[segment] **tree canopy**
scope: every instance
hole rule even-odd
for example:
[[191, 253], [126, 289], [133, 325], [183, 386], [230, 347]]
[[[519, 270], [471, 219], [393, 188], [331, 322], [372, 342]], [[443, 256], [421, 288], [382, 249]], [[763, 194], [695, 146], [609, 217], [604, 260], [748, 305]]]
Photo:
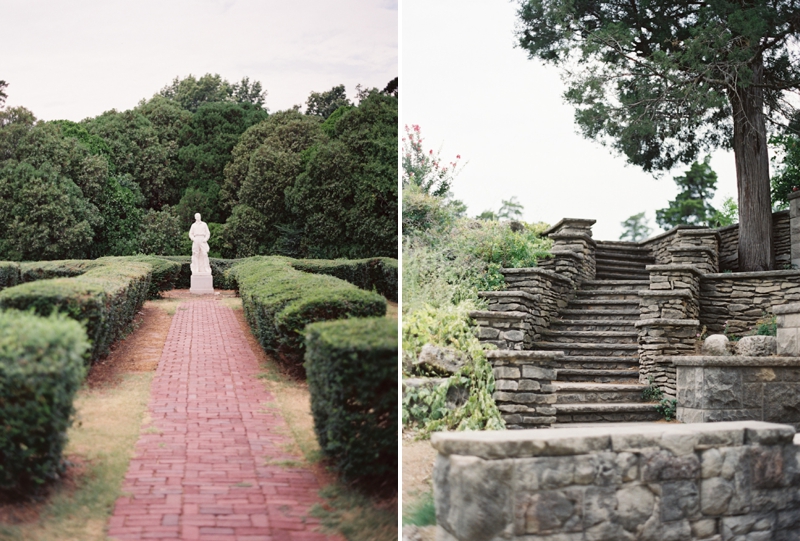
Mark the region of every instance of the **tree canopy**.
[[717, 176], [710, 166], [710, 156], [706, 156], [703, 162], [694, 162], [684, 175], [675, 177], [674, 180], [680, 190], [675, 199], [669, 202], [668, 208], [656, 210], [656, 222], [666, 230], [679, 225], [693, 225], [704, 226], [713, 225], [712, 220], [717, 212], [710, 203], [716, 189]]
[[739, 260], [742, 270], [766, 269], [772, 265], [769, 184], [766, 123], [785, 123], [793, 111], [786, 93], [800, 89], [800, 57], [794, 53], [800, 28], [800, 3], [780, 0], [720, 1], [709, 2], [633, 0], [629, 2], [585, 0], [520, 0], [518, 35], [519, 45], [533, 57], [563, 67], [567, 87], [565, 99], [576, 107], [575, 120], [584, 135], [610, 145], [646, 171], [667, 170], [680, 163], [690, 163], [702, 152], [718, 147], [733, 147], [736, 161], [740, 220]]

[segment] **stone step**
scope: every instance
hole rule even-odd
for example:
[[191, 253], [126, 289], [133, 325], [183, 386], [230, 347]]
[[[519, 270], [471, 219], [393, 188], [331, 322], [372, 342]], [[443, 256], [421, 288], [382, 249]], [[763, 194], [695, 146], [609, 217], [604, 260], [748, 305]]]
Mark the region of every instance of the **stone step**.
[[634, 320], [615, 319], [607, 320], [577, 319], [572, 320], [552, 320], [550, 324], [550, 330], [563, 331], [569, 330], [578, 331], [630, 331], [635, 330], [634, 324]]
[[555, 404], [557, 423], [581, 423], [604, 422], [640, 422], [661, 420], [662, 416], [655, 410], [655, 403], [615, 403], [597, 402], [592, 403]]
[[621, 382], [621, 381], [634, 383], [639, 381], [639, 376], [638, 365], [631, 369], [577, 369], [571, 368], [557, 369], [557, 381], [585, 381], [600, 383]]
[[644, 265], [626, 266], [628, 265], [606, 264], [602, 262], [598, 262], [596, 266], [596, 274], [618, 274], [629, 275], [635, 277], [634, 279], [649, 279], [649, 272]]
[[638, 305], [639, 293], [639, 289], [591, 289], [589, 290], [580, 290], [575, 293], [577, 299], [621, 300], [626, 300], [635, 301]]
[[638, 332], [634, 327], [633, 329], [624, 331], [612, 331], [590, 330], [586, 331], [564, 330], [550, 330], [542, 332], [542, 338], [548, 342], [572, 344], [582, 343], [601, 344], [628, 344], [635, 343], [638, 337]]
[[562, 357], [552, 364], [556, 369], [601, 370], [625, 370], [623, 371], [637, 370], [639, 366], [638, 355], [626, 355], [622, 356], [604, 355], [597, 356], [581, 355], [572, 355]]
[[577, 309], [565, 308], [558, 313], [562, 321], [573, 320], [595, 320], [599, 321], [618, 320], [622, 319], [635, 321], [639, 319], [640, 313], [638, 307], [634, 310], [613, 309], [603, 310], [591, 310], [583, 308]]
[[628, 290], [632, 289], [637, 290], [644, 290], [649, 289], [649, 279], [647, 280], [589, 280], [581, 282], [581, 291], [594, 290], [600, 289], [603, 290], [615, 290], [617, 289]]
[[649, 273], [645, 271], [644, 273], [622, 272], [615, 272], [605, 271], [599, 268], [596, 270], [596, 278], [599, 280], [636, 280], [649, 279]]
[[651, 265], [655, 263], [654, 258], [640, 257], [596, 257], [596, 267], [616, 267], [625, 268], [644, 269], [646, 265]]
[[636, 307], [638, 310], [639, 302], [638, 293], [635, 299], [613, 299], [591, 298], [575, 298], [569, 301], [567, 307], [568, 309], [581, 308], [583, 307], [591, 309], [593, 307]]
[[612, 252], [616, 253], [620, 252], [636, 254], [641, 254], [652, 255], [652, 251], [649, 248], [623, 242], [611, 241], [597, 241], [596, 246], [596, 252]]
[[556, 404], [585, 403], [619, 403], [624, 402], [631, 403], [642, 402], [642, 393], [648, 386], [637, 383], [606, 383], [584, 382], [568, 382], [558, 381], [553, 383], [557, 395]]
[[638, 345], [635, 343], [574, 343], [540, 341], [533, 343], [532, 349], [536, 350], [563, 351], [566, 356], [615, 356], [638, 355]]

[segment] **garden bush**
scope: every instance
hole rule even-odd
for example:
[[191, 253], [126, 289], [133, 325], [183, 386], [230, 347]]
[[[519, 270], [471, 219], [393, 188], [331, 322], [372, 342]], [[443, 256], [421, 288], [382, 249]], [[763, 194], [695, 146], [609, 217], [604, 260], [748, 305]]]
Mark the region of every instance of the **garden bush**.
[[330, 260], [301, 260], [293, 261], [292, 265], [295, 269], [310, 273], [331, 275], [346, 281], [362, 289], [376, 291], [395, 303], [398, 297], [398, 265], [396, 259], [386, 258], [370, 258], [368, 259], [348, 260], [344, 259]]
[[59, 313], [45, 319], [29, 313], [10, 311], [0, 312], [0, 488], [5, 490], [26, 491], [34, 489], [63, 470], [61, 456], [66, 440], [66, 431], [71, 424], [74, 411], [73, 398], [85, 375], [83, 359], [90, 346], [83, 327]]
[[20, 267], [19, 263], [13, 262], [0, 262], [0, 290], [17, 285], [20, 281]]
[[[46, 279], [25, 283], [0, 291], [0, 308], [5, 309], [33, 310], [38, 315], [47, 316], [55, 311], [64, 313], [73, 319], [83, 323], [92, 346], [88, 361], [92, 361], [107, 353], [109, 346], [124, 330], [141, 308], [148, 294], [154, 264], [127, 258], [105, 258], [101, 260], [83, 262], [87, 270], [82, 274], [72, 277]], [[65, 268], [73, 268], [79, 264], [68, 263]], [[47, 272], [57, 268], [57, 262], [50, 262], [53, 266]]]
[[247, 320], [261, 344], [267, 351], [280, 351], [299, 363], [303, 353], [303, 332], [306, 325], [316, 321], [354, 317], [385, 316], [386, 300], [374, 292], [362, 290], [349, 283], [332, 276], [306, 273], [293, 268], [291, 259], [277, 256], [267, 257], [260, 256], [239, 261], [230, 268], [229, 275], [237, 282]]
[[316, 434], [323, 453], [331, 458], [346, 480], [373, 475], [396, 477], [398, 464], [397, 443], [397, 357], [398, 349], [396, 321], [388, 318], [356, 318], [345, 320], [314, 323], [306, 328], [306, 368]]

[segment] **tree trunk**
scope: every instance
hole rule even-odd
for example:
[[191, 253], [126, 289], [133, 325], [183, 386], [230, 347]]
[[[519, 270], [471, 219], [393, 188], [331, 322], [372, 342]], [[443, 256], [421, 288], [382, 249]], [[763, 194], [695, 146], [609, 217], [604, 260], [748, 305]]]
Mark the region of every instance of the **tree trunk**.
[[[739, 271], [763, 271], [774, 267], [774, 257], [772, 245], [772, 218], [768, 156], [766, 132], [763, 110], [763, 90], [754, 86], [729, 90], [729, 99], [732, 106], [733, 118], [733, 146], [735, 157], [738, 193], [739, 225], [738, 263]], [[753, 82], [758, 85], [763, 79], [763, 62], [759, 59], [753, 67]]]

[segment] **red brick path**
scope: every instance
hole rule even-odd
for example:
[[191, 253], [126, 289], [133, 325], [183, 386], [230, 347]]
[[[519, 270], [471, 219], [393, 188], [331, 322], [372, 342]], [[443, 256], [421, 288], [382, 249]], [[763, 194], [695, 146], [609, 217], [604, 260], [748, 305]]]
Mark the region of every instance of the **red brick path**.
[[179, 306], [173, 319], [152, 386], [149, 408], [153, 423], [142, 430], [108, 529], [109, 537], [121, 540], [160, 539], [261, 541], [306, 541], [326, 539], [319, 531], [316, 520], [307, 516], [308, 509], [318, 500], [318, 483], [312, 472], [285, 462], [299, 459], [285, 450], [291, 438], [273, 397], [256, 378], [259, 369], [257, 359], [251, 350], [232, 310], [215, 300], [206, 298], [188, 302]]

